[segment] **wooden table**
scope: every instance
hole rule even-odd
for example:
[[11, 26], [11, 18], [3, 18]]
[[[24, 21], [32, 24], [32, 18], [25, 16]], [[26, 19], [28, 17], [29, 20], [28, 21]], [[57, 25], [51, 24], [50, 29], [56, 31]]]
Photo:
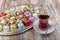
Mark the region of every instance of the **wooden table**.
[[15, 35], [11, 36], [0, 36], [0, 40], [60, 40], [60, 33], [56, 31], [58, 30], [56, 30], [52, 33], [49, 35], [45, 36], [40, 34], [36, 32], [35, 33], [33, 29], [30, 29], [30, 30], [22, 34]]
[[[10, 36], [0, 36], [0, 40], [60, 40], [60, 26], [57, 26], [57, 27], [54, 32], [49, 35], [45, 36], [40, 34], [36, 32], [35, 32], [33, 28], [21, 34]], [[60, 21], [60, 19], [60, 13], [59, 15], [60, 11], [60, 5], [56, 0], [56, 5], [57, 3], [56, 8], [58, 9], [58, 13], [57, 14]], [[59, 20], [58, 22], [60, 23], [60, 22]]]

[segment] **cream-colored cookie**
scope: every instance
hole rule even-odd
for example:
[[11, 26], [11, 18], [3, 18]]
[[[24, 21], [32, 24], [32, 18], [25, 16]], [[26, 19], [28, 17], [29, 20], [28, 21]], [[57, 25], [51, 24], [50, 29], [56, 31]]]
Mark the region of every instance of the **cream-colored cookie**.
[[11, 32], [12, 31], [16, 31], [17, 29], [17, 28], [16, 24], [11, 24], [10, 27]]
[[0, 32], [3, 31], [3, 26], [4, 25], [0, 24]]

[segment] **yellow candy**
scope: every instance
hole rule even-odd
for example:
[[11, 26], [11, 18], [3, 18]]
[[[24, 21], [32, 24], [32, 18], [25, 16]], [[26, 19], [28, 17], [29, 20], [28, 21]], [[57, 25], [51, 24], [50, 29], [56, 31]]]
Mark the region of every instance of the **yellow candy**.
[[20, 8], [20, 11], [23, 12], [24, 12], [24, 9]]
[[15, 19], [14, 15], [13, 17], [10, 17], [10, 19]]
[[5, 20], [9, 20], [11, 19], [5, 18]]
[[21, 9], [18, 7], [16, 7], [16, 9]]
[[18, 10], [16, 11], [21, 12], [23, 10]]
[[10, 15], [10, 11], [8, 10], [4, 12], [8, 15]]
[[21, 12], [22, 11], [21, 8], [17, 7], [16, 6], [16, 11]]
[[5, 13], [10, 13], [10, 11], [8, 10], [6, 10]]
[[18, 8], [19, 7], [16, 7], [16, 11]]

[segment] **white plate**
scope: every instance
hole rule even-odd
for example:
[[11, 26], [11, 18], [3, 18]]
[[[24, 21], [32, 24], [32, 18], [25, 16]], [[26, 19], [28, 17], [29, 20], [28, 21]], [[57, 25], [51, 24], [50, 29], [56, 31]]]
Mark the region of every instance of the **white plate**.
[[54, 23], [50, 20], [48, 22], [50, 26], [48, 29], [44, 30], [39, 29], [38, 27], [39, 19], [35, 20], [35, 22], [33, 23], [33, 27], [35, 31], [41, 34], [48, 34], [52, 33], [55, 29], [55, 27]]

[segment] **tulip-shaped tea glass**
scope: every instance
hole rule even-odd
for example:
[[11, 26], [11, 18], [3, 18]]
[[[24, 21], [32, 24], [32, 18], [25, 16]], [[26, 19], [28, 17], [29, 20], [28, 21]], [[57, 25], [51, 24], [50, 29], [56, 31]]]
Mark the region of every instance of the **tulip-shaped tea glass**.
[[38, 27], [39, 29], [44, 30], [48, 28], [49, 26], [48, 21], [49, 17], [50, 16], [46, 14], [43, 14], [39, 15], [39, 22]]

